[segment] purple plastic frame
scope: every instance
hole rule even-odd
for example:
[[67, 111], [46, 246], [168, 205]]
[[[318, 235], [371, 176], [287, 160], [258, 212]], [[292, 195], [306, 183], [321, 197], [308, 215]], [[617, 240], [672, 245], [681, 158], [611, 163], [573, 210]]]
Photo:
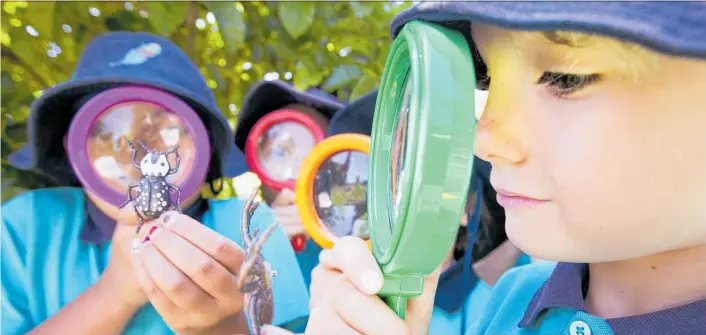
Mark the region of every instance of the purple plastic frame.
[[66, 148], [70, 163], [76, 175], [86, 189], [112, 205], [119, 206], [126, 201], [127, 190], [119, 192], [107, 185], [91, 166], [87, 148], [90, 131], [96, 121], [103, 112], [118, 104], [130, 102], [145, 102], [155, 104], [180, 117], [186, 131], [192, 137], [194, 144], [194, 162], [192, 170], [179, 187], [181, 191], [181, 199], [187, 199], [195, 193], [200, 192], [201, 186], [208, 170], [211, 156], [211, 147], [207, 131], [203, 122], [195, 111], [187, 104], [177, 97], [162, 90], [141, 86], [124, 86], [108, 90], [99, 94], [88, 101], [77, 111], [71, 123], [67, 136]]

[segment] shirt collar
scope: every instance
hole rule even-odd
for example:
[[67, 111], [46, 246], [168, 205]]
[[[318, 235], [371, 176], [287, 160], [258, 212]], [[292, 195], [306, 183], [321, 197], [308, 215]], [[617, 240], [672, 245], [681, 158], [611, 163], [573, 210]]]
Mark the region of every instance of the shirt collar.
[[[533, 326], [542, 312], [550, 308], [563, 307], [585, 312], [583, 288], [589, 279], [587, 264], [567, 263], [558, 263], [550, 278], [544, 283], [533, 297], [519, 326], [524, 328]], [[605, 320], [613, 330], [615, 334], [670, 334], [691, 335], [703, 334], [703, 317], [706, 313], [706, 299], [696, 302], [661, 311], [640, 315]]]
[[[80, 234], [80, 240], [87, 243], [96, 244], [101, 244], [106, 243], [111, 240], [115, 227], [116, 221], [106, 215], [87, 197], [85, 197], [85, 221]], [[201, 221], [203, 215], [208, 209], [208, 201], [201, 198], [183, 212], [198, 221]]]

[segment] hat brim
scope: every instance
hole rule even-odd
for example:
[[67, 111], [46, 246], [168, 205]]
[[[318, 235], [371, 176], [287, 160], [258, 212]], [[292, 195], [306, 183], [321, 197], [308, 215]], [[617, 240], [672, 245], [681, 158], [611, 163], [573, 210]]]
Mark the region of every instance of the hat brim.
[[413, 20], [419, 20], [439, 23], [458, 28], [459, 21], [479, 22], [514, 30], [566, 30], [603, 35], [639, 44], [663, 53], [687, 57], [706, 58], [706, 41], [703, 37], [703, 33], [706, 29], [706, 5], [700, 2], [621, 2], [567, 2], [555, 1], [533, 2], [481, 1], [473, 2], [423, 2], [403, 11], [392, 20], [390, 28], [394, 38], [406, 23]]
[[[67, 163], [63, 150], [49, 150], [49, 146], [54, 146], [65, 134], [75, 111], [74, 103], [82, 96], [123, 85], [139, 85], [162, 89], [178, 96], [194, 108], [206, 126], [215, 154], [220, 158], [221, 172], [232, 169], [225, 167], [226, 156], [234, 149], [231, 141], [232, 137], [232, 131], [227, 120], [218, 109], [186, 89], [174, 84], [157, 79], [146, 80], [118, 77], [102, 77], [68, 81], [55, 86], [45, 91], [32, 105], [28, 121], [29, 137], [30, 144], [28, 150], [16, 156], [17, 167], [25, 170], [32, 169], [37, 169], [55, 177], [60, 180], [66, 179], [70, 174], [70, 168]], [[70, 181], [66, 180], [67, 184], [75, 184], [75, 180]], [[26, 156], [31, 157], [27, 163]]]
[[235, 133], [235, 144], [243, 151], [249, 132], [258, 120], [270, 112], [291, 104], [301, 104], [309, 106], [316, 109], [324, 114], [327, 118], [331, 119], [337, 111], [346, 105], [333, 98], [328, 98], [308, 92], [301, 92], [285, 82], [277, 80], [271, 81], [262, 81], [254, 85], [249, 91], [244, 99], [244, 103], [238, 116], [238, 122]]
[[378, 90], [375, 89], [352, 102], [337, 112], [331, 120], [329, 124], [327, 136], [331, 136], [344, 133], [357, 133], [371, 136], [372, 127]]

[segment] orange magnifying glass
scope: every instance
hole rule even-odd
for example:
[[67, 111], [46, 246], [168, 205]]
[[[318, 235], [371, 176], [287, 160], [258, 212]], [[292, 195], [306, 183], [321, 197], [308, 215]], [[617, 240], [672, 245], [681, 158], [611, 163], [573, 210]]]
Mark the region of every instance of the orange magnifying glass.
[[368, 183], [370, 138], [365, 135], [349, 133], [329, 137], [318, 143], [302, 162], [295, 187], [297, 205], [306, 231], [315, 242], [324, 249], [332, 248], [339, 238], [352, 235], [357, 236], [365, 240], [369, 240], [367, 205], [367, 189]]

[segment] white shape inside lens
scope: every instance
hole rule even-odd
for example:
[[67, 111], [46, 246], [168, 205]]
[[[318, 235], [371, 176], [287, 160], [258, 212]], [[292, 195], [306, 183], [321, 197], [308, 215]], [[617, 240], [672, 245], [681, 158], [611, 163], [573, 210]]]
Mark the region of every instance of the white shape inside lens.
[[321, 192], [318, 197], [318, 201], [320, 208], [329, 208], [333, 205], [332, 201], [329, 196], [327, 192]]
[[170, 147], [175, 145], [179, 142], [180, 136], [180, 132], [179, 128], [175, 127], [170, 128], [160, 129], [160, 135], [165, 145]]
[[123, 171], [116, 160], [113, 156], [101, 156], [94, 161], [94, 166], [98, 173], [104, 178], [116, 179], [125, 175]]

